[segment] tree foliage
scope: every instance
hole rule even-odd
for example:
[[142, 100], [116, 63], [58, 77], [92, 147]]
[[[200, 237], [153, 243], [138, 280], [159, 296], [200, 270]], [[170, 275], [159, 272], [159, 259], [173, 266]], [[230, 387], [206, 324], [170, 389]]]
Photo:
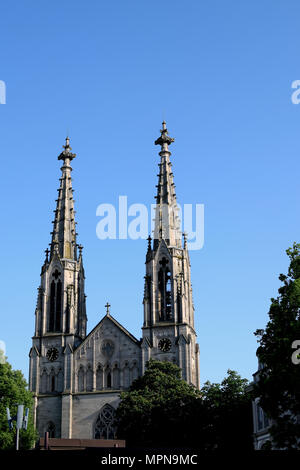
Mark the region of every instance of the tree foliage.
[[[218, 449], [224, 448], [229, 444], [228, 431], [231, 425], [238, 425], [240, 436], [246, 436], [246, 446], [251, 444], [252, 419], [248, 409], [245, 414], [245, 402], [249, 407], [250, 399], [245, 390], [247, 382], [231, 370], [228, 376], [221, 384], [214, 384], [206, 383], [201, 392], [180, 378], [180, 369], [173, 363], [150, 360], [144, 375], [133, 382], [128, 392], [123, 392], [121, 396], [122, 400], [117, 410], [117, 417], [118, 437], [126, 439], [128, 446], [159, 447], [195, 447], [201, 449]], [[236, 439], [231, 437], [231, 446], [235, 449]], [[226, 428], [223, 419], [228, 419]], [[241, 432], [246, 426], [247, 432]]]
[[258, 338], [259, 345], [257, 355], [262, 366], [259, 375], [259, 380], [255, 387], [255, 394], [260, 398], [259, 402], [268, 417], [272, 419], [274, 424], [271, 428], [271, 434], [276, 448], [298, 448], [300, 440], [300, 424], [295, 417], [300, 416], [300, 365], [293, 364], [291, 357], [293, 352], [292, 347], [293, 340], [300, 340], [300, 244], [295, 243], [286, 252], [290, 259], [290, 263], [287, 275], [280, 274], [279, 279], [283, 285], [278, 289], [279, 297], [271, 299], [271, 305], [269, 311], [269, 320], [264, 330], [258, 330], [254, 333]]
[[240, 375], [235, 371], [229, 369], [225, 378], [220, 384], [216, 383], [205, 382], [201, 390], [202, 395], [204, 415], [202, 425], [202, 432], [206, 450], [216, 449], [221, 450], [229, 450], [238, 449], [247, 451], [253, 448], [252, 434], [253, 430], [251, 396], [248, 387], [249, 383], [247, 379], [242, 379]]
[[200, 392], [180, 378], [180, 369], [173, 363], [150, 360], [147, 364], [147, 368], [144, 374], [132, 383], [129, 391], [121, 394], [121, 402], [117, 410], [118, 430], [118, 437], [125, 436], [129, 445], [140, 446], [170, 446], [182, 444], [182, 439], [186, 440], [187, 419], [190, 414], [196, 400], [200, 400]]
[[31, 392], [27, 390], [27, 385], [23, 375], [20, 370], [13, 370], [10, 364], [5, 360], [3, 360], [3, 352], [0, 351], [1, 356], [0, 365], [0, 449], [15, 449], [15, 421], [14, 423], [14, 431], [9, 431], [9, 428], [7, 420], [6, 407], [9, 407], [11, 416], [15, 416], [17, 413], [17, 405], [22, 404], [30, 410], [29, 419], [27, 430], [20, 430], [20, 449], [31, 449], [37, 436], [33, 426], [32, 411], [33, 400]]

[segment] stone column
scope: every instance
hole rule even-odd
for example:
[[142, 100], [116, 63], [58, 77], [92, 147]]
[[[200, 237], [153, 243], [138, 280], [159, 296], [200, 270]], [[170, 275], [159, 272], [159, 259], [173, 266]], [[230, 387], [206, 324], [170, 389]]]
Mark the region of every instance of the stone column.
[[92, 366], [93, 376], [92, 391], [96, 391], [96, 365], [95, 361], [96, 355], [96, 342], [94, 336], [92, 339], [93, 346], [92, 344]]
[[69, 439], [72, 438], [72, 395], [70, 394], [62, 394], [62, 401], [61, 422], [61, 438]]
[[38, 400], [37, 395], [34, 395], [33, 402], [33, 425], [35, 429], [36, 427], [36, 418], [37, 418], [36, 416], [37, 412]]

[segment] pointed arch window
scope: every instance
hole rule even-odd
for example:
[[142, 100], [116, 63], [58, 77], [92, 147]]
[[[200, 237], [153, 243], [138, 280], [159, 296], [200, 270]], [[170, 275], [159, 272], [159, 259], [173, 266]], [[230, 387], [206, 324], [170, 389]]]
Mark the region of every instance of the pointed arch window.
[[87, 369], [86, 376], [86, 391], [92, 391], [93, 389], [93, 371], [90, 365], [89, 365]]
[[78, 391], [80, 392], [85, 391], [84, 382], [84, 375], [85, 375], [83, 366], [81, 365], [78, 372]]
[[180, 286], [178, 281], [177, 283], [177, 304], [178, 320], [180, 324], [182, 321], [182, 306], [181, 301], [182, 299]]
[[57, 390], [58, 392], [62, 392], [63, 390], [63, 374], [62, 369], [59, 369], [59, 371], [57, 377]]
[[[77, 291], [78, 295], [77, 300], [78, 309], [78, 313], [81, 317], [81, 293], [80, 282], [80, 278], [78, 278], [78, 287]], [[76, 329], [77, 334], [80, 334], [80, 327], [79, 322], [77, 322]]]
[[46, 370], [47, 369], [44, 369], [41, 376], [41, 383], [40, 387], [41, 393], [46, 393], [47, 391], [47, 382], [48, 376]]
[[107, 388], [111, 388], [112, 386], [112, 380], [111, 373], [109, 370], [107, 373]]
[[115, 364], [113, 370], [113, 388], [118, 390], [120, 381], [120, 376], [119, 369], [117, 364]]
[[62, 283], [60, 279], [57, 281], [56, 288], [56, 304], [55, 327], [55, 331], [61, 331], [61, 305]]
[[56, 379], [55, 375], [55, 371], [52, 369], [50, 373], [50, 392], [55, 392], [56, 390], [56, 383], [55, 379]]
[[71, 303], [72, 287], [70, 284], [67, 288], [67, 299], [66, 312], [65, 331], [67, 333], [71, 332], [70, 331], [70, 317]]
[[136, 380], [138, 378], [139, 374], [138, 367], [136, 362], [133, 363], [132, 376], [132, 381]]
[[159, 321], [172, 321], [173, 317], [172, 310], [172, 294], [171, 273], [169, 265], [169, 262], [164, 256], [159, 263], [161, 266], [158, 272], [158, 279], [159, 301]]
[[123, 384], [124, 388], [129, 388], [130, 384], [130, 371], [128, 362], [126, 361], [124, 365], [123, 374]]
[[58, 332], [62, 331], [62, 283], [60, 277], [61, 273], [56, 269], [52, 276], [53, 278], [50, 285], [50, 309], [48, 329], [49, 332]]
[[96, 374], [96, 388], [97, 390], [101, 390], [103, 387], [103, 370], [101, 366], [102, 365], [98, 365], [98, 366]]
[[97, 418], [94, 430], [94, 439], [115, 439], [115, 412], [114, 408], [110, 405], [106, 404], [101, 410]]

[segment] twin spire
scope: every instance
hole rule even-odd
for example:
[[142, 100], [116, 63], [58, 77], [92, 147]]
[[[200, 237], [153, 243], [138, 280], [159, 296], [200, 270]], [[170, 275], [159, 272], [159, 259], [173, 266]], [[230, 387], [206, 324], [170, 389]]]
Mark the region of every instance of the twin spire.
[[[156, 202], [155, 225], [153, 237], [154, 239], [154, 250], [158, 247], [159, 242], [164, 239], [168, 246], [182, 248], [182, 233], [180, 227], [179, 210], [176, 199], [175, 186], [173, 179], [172, 166], [170, 159], [171, 153], [169, 150], [169, 145], [174, 142], [174, 138], [169, 136], [165, 121], [163, 121], [159, 138], [155, 140], [155, 145], [160, 145], [161, 149], [159, 153], [160, 158]], [[63, 151], [58, 155], [58, 160], [63, 160], [62, 173], [60, 180], [60, 186], [58, 190], [58, 198], [56, 201], [55, 217], [53, 221], [53, 229], [50, 250], [46, 250], [46, 260], [47, 262], [51, 260], [56, 251], [61, 258], [77, 261], [77, 246], [79, 249], [79, 257], [81, 257], [82, 251], [82, 246], [76, 244], [76, 228], [74, 204], [71, 173], [73, 168], [69, 164], [77, 155], [71, 152], [70, 140], [67, 135], [63, 147]], [[151, 246], [151, 240], [148, 239], [148, 251]], [[48, 259], [50, 253], [50, 260]]]

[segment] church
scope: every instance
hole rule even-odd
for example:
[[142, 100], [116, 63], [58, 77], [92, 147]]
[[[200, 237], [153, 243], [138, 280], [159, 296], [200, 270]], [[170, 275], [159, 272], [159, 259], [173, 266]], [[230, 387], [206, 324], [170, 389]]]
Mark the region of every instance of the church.
[[141, 339], [137, 339], [111, 315], [110, 304], [106, 303], [106, 314], [96, 326], [87, 334], [86, 300], [82, 246], [77, 243], [77, 238], [71, 172], [71, 163], [77, 154], [72, 153], [68, 136], [58, 159], [62, 161], [60, 182], [51, 236], [50, 248], [45, 251], [46, 255], [41, 270], [41, 278], [35, 312], [35, 328], [30, 352], [29, 387], [34, 397], [34, 422], [41, 438], [47, 430], [50, 438], [109, 439], [116, 437], [113, 423], [115, 411], [120, 401], [120, 392], [128, 389], [133, 381], [144, 373], [149, 358], [176, 363], [181, 369], [183, 379], [200, 389], [199, 366], [199, 347], [196, 341], [189, 255], [186, 237], [181, 231], [169, 147], [174, 140], [169, 135], [164, 121], [159, 137], [154, 143], [160, 147], [160, 157], [155, 214], [155, 227], [146, 249], [146, 266], [144, 290], [141, 294], [144, 310]]

